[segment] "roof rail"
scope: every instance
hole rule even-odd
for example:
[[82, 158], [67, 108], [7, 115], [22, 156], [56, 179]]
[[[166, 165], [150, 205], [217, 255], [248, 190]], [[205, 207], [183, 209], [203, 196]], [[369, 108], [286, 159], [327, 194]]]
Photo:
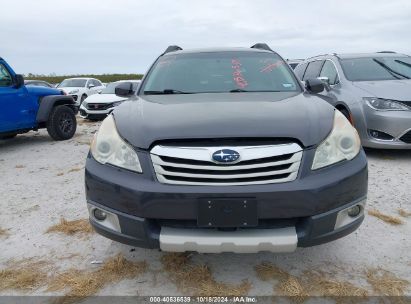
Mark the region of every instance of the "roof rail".
[[376, 53], [394, 53], [394, 54], [397, 52], [393, 51], [380, 51]]
[[251, 48], [265, 50], [272, 52], [275, 52], [265, 43], [257, 43], [252, 46], [251, 47]]
[[[311, 59], [318, 57], [324, 56], [328, 56], [331, 54], [326, 53], [328, 54], [321, 54], [313, 56], [306, 58], [306, 60]], [[336, 56], [338, 55], [334, 53], [332, 55]]]
[[182, 48], [176, 45], [170, 45], [170, 47], [169, 45], [165, 51], [164, 51], [163, 55], [167, 53], [173, 52], [176, 51], [182, 50]]

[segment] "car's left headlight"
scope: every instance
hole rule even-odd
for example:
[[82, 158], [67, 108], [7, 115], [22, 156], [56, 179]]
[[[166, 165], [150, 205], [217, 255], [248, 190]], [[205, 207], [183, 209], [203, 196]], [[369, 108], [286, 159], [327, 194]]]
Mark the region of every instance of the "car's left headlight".
[[79, 89], [75, 89], [71, 91], [67, 94], [75, 94], [79, 92]]
[[392, 110], [411, 110], [411, 108], [399, 102], [387, 99], [371, 97], [364, 97], [363, 99], [369, 107], [370, 107], [375, 110], [387, 110], [385, 111]]
[[110, 105], [113, 107], [115, 107], [119, 105], [125, 101], [126, 100], [124, 100], [120, 101], [114, 102]]
[[91, 153], [95, 160], [102, 164], [109, 164], [136, 172], [142, 173], [141, 166], [137, 154], [132, 147], [121, 138], [117, 131], [114, 119], [112, 115], [109, 115], [103, 122], [95, 135], [91, 144]]
[[340, 111], [336, 110], [335, 109], [333, 129], [326, 139], [317, 147], [312, 166], [313, 170], [325, 167], [344, 160], [351, 160], [359, 153], [361, 146], [360, 138], [356, 130], [347, 119]]

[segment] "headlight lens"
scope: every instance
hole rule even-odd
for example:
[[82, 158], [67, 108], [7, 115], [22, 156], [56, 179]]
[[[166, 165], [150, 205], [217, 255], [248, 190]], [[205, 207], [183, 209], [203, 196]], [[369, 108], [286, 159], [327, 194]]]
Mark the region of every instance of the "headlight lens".
[[312, 168], [313, 170], [328, 166], [343, 160], [351, 160], [359, 153], [361, 146], [360, 139], [356, 130], [350, 123], [342, 113], [335, 109], [333, 129], [327, 138], [317, 147], [314, 158]]
[[70, 90], [69, 94], [74, 94], [79, 92], [79, 89], [76, 89], [71, 91]]
[[112, 106], [115, 107], [119, 105], [125, 101], [126, 100], [121, 100], [123, 101], [119, 101], [112, 103]]
[[391, 100], [379, 98], [369, 97], [363, 97], [364, 100], [368, 106], [376, 110], [411, 110], [411, 108], [399, 102]]
[[119, 135], [116, 129], [115, 122], [113, 116], [109, 115], [103, 122], [95, 135], [91, 145], [91, 152], [95, 160], [102, 164], [110, 164], [136, 172], [142, 173], [141, 166], [137, 154], [130, 145], [125, 142]]

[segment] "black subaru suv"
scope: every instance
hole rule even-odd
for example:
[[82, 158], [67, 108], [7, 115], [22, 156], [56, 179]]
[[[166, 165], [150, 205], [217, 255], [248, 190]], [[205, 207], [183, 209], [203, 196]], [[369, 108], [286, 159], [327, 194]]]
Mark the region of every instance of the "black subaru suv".
[[116, 87], [117, 96], [132, 96], [104, 120], [92, 143], [86, 164], [85, 182], [90, 221], [97, 232], [111, 239], [138, 247], [159, 248], [164, 251], [233, 252], [245, 253], [262, 251], [285, 252], [334, 240], [350, 233], [360, 226], [363, 220], [367, 193], [367, 162], [356, 131], [345, 117], [317, 95], [324, 87], [320, 80], [308, 79], [303, 86], [286, 62], [266, 45], [260, 43], [248, 48], [236, 48], [184, 50], [177, 46], [171, 46], [153, 63], [136, 93], [127, 83]]

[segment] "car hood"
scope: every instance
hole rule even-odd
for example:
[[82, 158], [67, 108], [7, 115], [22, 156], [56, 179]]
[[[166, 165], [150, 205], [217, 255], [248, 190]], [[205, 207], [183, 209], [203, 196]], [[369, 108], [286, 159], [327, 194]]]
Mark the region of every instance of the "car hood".
[[82, 90], [86, 88], [82, 87], [59, 87], [56, 89], [59, 89], [67, 93], [67, 94], [72, 91], [77, 90]]
[[60, 90], [52, 88], [37, 86], [26, 86], [27, 90], [30, 95], [41, 96], [56, 95], [60, 95], [62, 94]]
[[153, 95], [141, 97], [137, 97], [122, 104], [113, 112], [117, 128], [121, 136], [136, 147], [143, 149], [149, 149], [154, 142], [162, 140], [229, 138], [294, 138], [304, 146], [316, 145], [323, 141], [332, 129], [334, 113], [334, 108], [323, 100], [315, 96], [303, 93], [298, 94], [294, 93], [233, 93], [221, 94]]
[[127, 100], [127, 98], [116, 96], [118, 95], [112, 94], [95, 94], [86, 98], [85, 103], [109, 103]]
[[411, 101], [411, 80], [387, 80], [385, 81], [369, 81], [353, 82], [353, 85], [365, 91], [368, 95], [362, 97], [376, 97], [380, 98], [397, 100], [402, 101]]

